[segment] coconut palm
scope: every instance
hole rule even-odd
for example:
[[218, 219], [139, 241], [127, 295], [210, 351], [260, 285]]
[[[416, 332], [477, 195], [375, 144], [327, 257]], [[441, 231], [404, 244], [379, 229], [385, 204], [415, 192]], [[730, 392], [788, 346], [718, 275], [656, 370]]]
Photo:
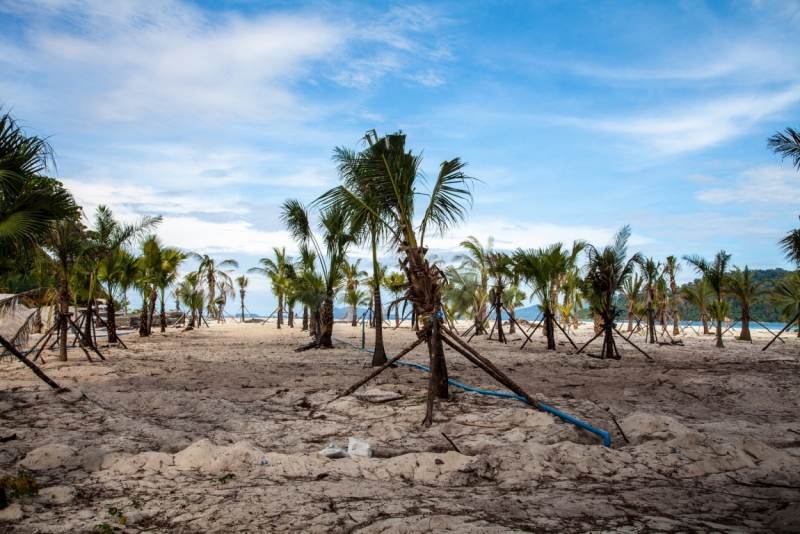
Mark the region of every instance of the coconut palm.
[[788, 127], [785, 134], [776, 132], [776, 134], [768, 138], [767, 145], [775, 154], [780, 154], [783, 159], [790, 158], [795, 167], [800, 171], [800, 133]]
[[222, 267], [230, 267], [239, 268], [238, 262], [232, 259], [228, 259], [218, 262], [207, 255], [201, 255], [194, 252], [189, 252], [186, 256], [187, 258], [199, 261], [198, 271], [198, 278], [200, 282], [205, 281], [208, 288], [208, 297], [207, 304], [209, 317], [213, 316], [220, 320], [220, 313], [216, 306], [216, 301], [217, 281], [222, 280], [232, 287], [232, 282], [228, 273], [232, 272], [232, 269], [226, 270]]
[[320, 318], [322, 331], [316, 346], [328, 348], [332, 347], [333, 307], [335, 296], [345, 282], [344, 266], [347, 262], [347, 251], [356, 241], [353, 233], [349, 231], [347, 215], [342, 207], [333, 206], [323, 209], [319, 214], [317, 227], [320, 232], [319, 239], [313, 232], [309, 210], [297, 200], [291, 199], [284, 202], [281, 209], [281, 218], [292, 236], [301, 246], [313, 246], [316, 250], [325, 283], [325, 296]]
[[405, 276], [399, 272], [391, 272], [383, 274], [382, 284], [392, 295], [393, 299], [387, 308], [387, 315], [391, 315], [391, 308], [393, 304], [395, 308], [395, 323], [398, 328], [400, 324], [400, 301], [399, 299], [405, 288], [407, 280]]
[[246, 289], [249, 284], [249, 280], [244, 274], [236, 278], [236, 283], [239, 289], [239, 292], [241, 304], [241, 322], [244, 323], [245, 319], [245, 313], [244, 315], [245, 307], [245, 301]]
[[[795, 271], [778, 280], [771, 289], [767, 298], [771, 304], [773, 308], [778, 310], [784, 320], [788, 321], [800, 314], [800, 272]], [[797, 337], [800, 338], [800, 329], [799, 327]]]
[[259, 260], [261, 267], [255, 267], [248, 269], [248, 273], [255, 273], [260, 274], [268, 278], [272, 286], [273, 294], [278, 298], [277, 321], [277, 328], [280, 329], [283, 322], [284, 306], [284, 292], [287, 285], [289, 270], [292, 262], [292, 258], [287, 256], [285, 247], [280, 248], [273, 247], [274, 258], [270, 258], [266, 257]]
[[488, 298], [493, 304], [496, 314], [496, 321], [498, 332], [498, 341], [502, 342], [506, 342], [505, 335], [502, 328], [502, 314], [504, 293], [507, 286], [515, 277], [514, 268], [514, 261], [508, 254], [494, 251], [489, 251], [486, 257], [486, 271], [491, 280], [492, 288]]
[[612, 333], [615, 320], [620, 311], [615, 308], [615, 297], [628, 278], [634, 274], [636, 266], [642, 262], [642, 255], [637, 253], [627, 259], [627, 243], [630, 237], [630, 227], [626, 225], [613, 237], [611, 243], [601, 250], [596, 249], [592, 244], [587, 246], [588, 259], [586, 280], [589, 299], [593, 312], [601, 317], [605, 331], [604, 346], [602, 354], [611, 357], [616, 353]]
[[466, 271], [453, 266], [448, 266], [445, 271], [448, 282], [442, 292], [442, 301], [447, 304], [454, 317], [459, 319], [466, 318], [472, 318], [477, 332], [480, 308], [485, 305], [488, 295], [482, 291], [480, 274], [473, 271]]
[[[441, 337], [438, 333], [440, 326], [438, 315], [441, 308], [441, 294], [445, 281], [442, 271], [426, 259], [425, 236], [431, 234], [441, 234], [453, 228], [465, 217], [472, 198], [470, 186], [472, 179], [462, 172], [466, 164], [457, 158], [442, 163], [438, 174], [427, 194], [423, 193], [420, 186], [424, 178], [420, 170], [421, 156], [406, 150], [406, 137], [402, 132], [380, 138], [374, 130], [364, 136], [369, 146], [364, 152], [354, 156], [361, 172], [343, 177], [343, 185], [329, 191], [318, 200], [324, 206], [342, 206], [347, 210], [350, 220], [363, 221], [371, 217], [386, 234], [386, 243], [399, 250], [403, 256], [401, 266], [408, 280], [405, 299], [412, 304], [418, 317], [422, 317], [424, 337], [428, 345], [430, 360], [429, 405], [425, 424], [432, 424], [432, 403], [434, 397], [445, 398], [449, 395], [447, 369]], [[417, 198], [427, 196], [427, 204], [417, 207]], [[415, 220], [416, 213], [422, 216]]]
[[[682, 258], [695, 268], [706, 280], [718, 303], [715, 307], [715, 311], [719, 312], [723, 308], [721, 304], [725, 291], [727, 266], [731, 257], [731, 255], [722, 250], [716, 254], [714, 260], [710, 262], [701, 257], [696, 255], [688, 256]], [[717, 321], [716, 326], [716, 348], [724, 348], [722, 336], [722, 328], [721, 321]]]
[[303, 282], [305, 273], [313, 273], [316, 268], [316, 253], [307, 246], [299, 247], [300, 257], [294, 265], [295, 279], [293, 282], [293, 291], [295, 292], [297, 300], [303, 305], [303, 318], [301, 331], [309, 331], [309, 304], [300, 297], [302, 289], [298, 286]]
[[[351, 307], [351, 326], [357, 326], [358, 319], [357, 314], [357, 306], [362, 304], [361, 299], [355, 297], [361, 279], [369, 273], [359, 268], [361, 260], [360, 258], [353, 263], [345, 262], [342, 268], [342, 273], [345, 279], [345, 291], [351, 295], [344, 297]], [[367, 298], [366, 303], [370, 300]]]
[[651, 258], [647, 258], [641, 260], [640, 267], [640, 273], [642, 277], [645, 305], [647, 312], [648, 334], [648, 343], [656, 343], [655, 330], [655, 311], [653, 307], [657, 299], [658, 287], [663, 280], [662, 265], [660, 262], [656, 262]]
[[[467, 240], [461, 242], [460, 246], [468, 251], [463, 254], [456, 254], [452, 260], [461, 262], [461, 269], [465, 269], [473, 272], [479, 277], [480, 283], [479, 287], [477, 291], [488, 296], [489, 292], [489, 257], [493, 252], [494, 238], [490, 236], [485, 247], [480, 242], [475, 236], [468, 236]], [[487, 302], [482, 303], [476, 311], [475, 321], [477, 335], [485, 334], [485, 324], [487, 319]]]
[[624, 282], [620, 291], [621, 295], [625, 300], [627, 304], [627, 313], [628, 321], [627, 332], [633, 332], [633, 319], [635, 315], [635, 308], [639, 303], [642, 296], [642, 287], [643, 279], [636, 273], [631, 277], [627, 278]]
[[179, 284], [176, 290], [176, 294], [182, 303], [186, 306], [189, 317], [188, 327], [200, 326], [202, 317], [202, 311], [205, 304], [205, 293], [201, 285], [197, 272], [189, 272]]
[[678, 307], [680, 303], [680, 293], [675, 278], [681, 271], [681, 266], [675, 256], [670, 255], [666, 259], [663, 270], [663, 274], [669, 279], [669, 288], [671, 300], [673, 328], [673, 335], [678, 335], [680, 332], [679, 327], [680, 317]]
[[741, 319], [742, 324], [739, 339], [745, 341], [752, 341], [749, 328], [751, 306], [758, 301], [765, 292], [763, 287], [767, 280], [755, 282], [753, 272], [749, 270], [748, 266], [745, 266], [744, 271], [735, 266], [733, 271], [727, 275], [725, 282], [725, 287], [727, 294], [736, 299], [740, 304], [742, 314]]
[[703, 325], [703, 334], [709, 335], [708, 320], [708, 313], [707, 308], [711, 290], [704, 277], [697, 282], [693, 284], [684, 285], [680, 291], [682, 300], [697, 307], [700, 313], [700, 318]]
[[509, 315], [510, 320], [509, 329], [509, 334], [514, 334], [516, 330], [515, 327], [516, 323], [515, 310], [524, 304], [524, 302], [527, 297], [526, 293], [519, 288], [519, 281], [516, 275], [513, 276], [515, 280], [503, 293], [502, 301]]

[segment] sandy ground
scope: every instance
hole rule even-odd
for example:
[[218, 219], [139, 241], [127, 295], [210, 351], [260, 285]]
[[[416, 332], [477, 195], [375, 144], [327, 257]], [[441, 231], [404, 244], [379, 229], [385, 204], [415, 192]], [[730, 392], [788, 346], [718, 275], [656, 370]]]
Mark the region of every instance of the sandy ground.
[[[252, 324], [230, 324], [189, 332], [172, 331], [145, 339], [125, 335], [129, 349], [101, 347], [107, 360], [89, 363], [78, 349], [70, 350], [70, 362], [60, 363], [49, 353], [42, 369], [68, 391], [51, 391], [19, 363], [0, 362], [0, 438], [16, 434], [17, 439], [0, 444], [0, 475], [24, 468], [34, 473], [41, 487], [38, 498], [18, 500], [0, 514], [0, 532], [88, 532], [103, 522], [122, 532], [490, 532], [782, 532], [800, 532], [800, 342], [793, 335], [762, 353], [767, 333], [757, 332], [753, 345], [728, 338], [725, 350], [715, 349], [713, 337], [684, 336], [685, 346], [644, 346], [642, 335], [632, 337], [654, 357], [653, 363], [623, 344], [621, 361], [595, 359], [576, 352], [560, 334], [557, 353], [547, 352], [539, 333], [522, 351], [519, 333], [506, 345], [477, 337], [470, 343], [541, 401], [612, 433], [612, 448], [606, 448], [599, 437], [514, 400], [485, 397], [452, 387], [453, 399], [437, 403], [435, 425], [423, 429], [427, 373], [406, 366], [390, 369], [362, 389], [363, 395], [334, 400], [335, 396], [368, 372], [370, 355], [338, 342], [333, 350], [292, 351], [309, 340], [303, 331]], [[504, 389], [448, 349], [450, 378], [476, 387]], [[372, 443], [374, 458], [326, 459], [317, 452], [331, 442], [345, 447], [350, 436]], [[412, 342], [415, 334], [403, 328], [387, 332], [387, 350], [391, 356]], [[334, 336], [360, 344], [361, 329], [337, 323]], [[122, 510], [128, 522], [122, 527], [107, 512], [110, 507]], [[405, 360], [427, 364], [423, 349], [416, 349]], [[576, 343], [590, 338], [590, 327], [575, 332]]]

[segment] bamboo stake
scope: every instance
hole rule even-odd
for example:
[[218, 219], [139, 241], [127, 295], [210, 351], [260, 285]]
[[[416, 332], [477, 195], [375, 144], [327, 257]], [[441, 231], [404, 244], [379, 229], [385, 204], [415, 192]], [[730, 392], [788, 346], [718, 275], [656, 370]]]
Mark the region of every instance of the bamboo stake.
[[356, 383], [343, 393], [337, 396], [336, 399], [350, 395], [362, 386], [377, 376], [386, 369], [388, 368], [410, 352], [426, 340], [424, 336], [418, 339], [410, 346], [402, 350], [399, 354], [388, 361], [380, 367], [371, 372], [369, 375]]
[[[626, 339], [622, 336], [625, 341], [631, 345], [644, 355], [650, 360], [652, 361], [653, 359], [651, 356], [641, 349], [631, 341], [627, 339]], [[618, 329], [614, 328], [614, 329], [618, 334], [623, 335], [619, 331]]]
[[2, 336], [0, 334], [0, 344], [30, 369], [38, 377], [52, 388], [58, 389], [61, 387], [51, 379], [37, 366], [23, 355], [11, 344]]
[[764, 351], [785, 331], [800, 317], [800, 311], [799, 313], [795, 315], [793, 319], [790, 320], [787, 324], [762, 350], [763, 351]]
[[[774, 332], [773, 332], [767, 327], [761, 323], [753, 319], [753, 321], [760, 325], [765, 329], [771, 334], [775, 335]], [[782, 338], [778, 338], [781, 342], [785, 344], [786, 342]]]

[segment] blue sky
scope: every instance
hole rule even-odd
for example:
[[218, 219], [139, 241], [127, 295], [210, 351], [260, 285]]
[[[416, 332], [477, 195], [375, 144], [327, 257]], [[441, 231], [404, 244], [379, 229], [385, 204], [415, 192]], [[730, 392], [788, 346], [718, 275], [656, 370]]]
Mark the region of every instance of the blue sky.
[[[424, 150], [426, 174], [434, 177], [441, 161], [458, 156], [469, 162], [468, 173], [480, 179], [471, 216], [458, 233], [430, 242], [439, 254], [448, 258], [465, 236], [494, 237], [499, 248], [534, 247], [583, 237], [601, 246], [625, 223], [633, 227], [632, 248], [661, 259], [668, 255], [732, 253], [734, 264], [759, 268], [786, 266], [775, 243], [797, 224], [800, 173], [765, 148], [767, 136], [800, 125], [800, 5], [797, 1], [661, 2], [647, 1], [429, 2], [390, 7], [373, 3], [89, 0], [0, 0], [0, 99], [34, 134], [49, 135], [58, 156], [58, 176], [75, 194], [89, 213], [102, 202], [126, 220], [145, 213], [165, 216], [159, 234], [170, 245], [239, 261], [244, 271], [275, 246], [294, 247], [278, 220], [278, 205], [291, 196], [308, 202], [338, 182], [329, 156], [336, 145], [354, 147], [369, 128], [386, 134], [402, 128], [415, 151]], [[267, 314], [275, 306], [266, 282], [253, 276], [248, 308]]]

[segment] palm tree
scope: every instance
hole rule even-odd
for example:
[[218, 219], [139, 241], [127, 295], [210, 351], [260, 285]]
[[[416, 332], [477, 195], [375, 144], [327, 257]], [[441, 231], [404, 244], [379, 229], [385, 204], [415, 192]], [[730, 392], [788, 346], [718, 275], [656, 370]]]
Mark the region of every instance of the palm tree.
[[681, 266], [675, 256], [671, 255], [667, 257], [663, 270], [663, 274], [669, 278], [669, 288], [671, 296], [673, 329], [673, 335], [675, 336], [680, 333], [679, 327], [680, 317], [678, 309], [678, 305], [680, 302], [680, 293], [675, 278], [681, 271]]
[[279, 248], [273, 246], [274, 259], [265, 257], [258, 261], [263, 267], [255, 267], [248, 269], [248, 273], [255, 273], [260, 274], [268, 278], [271, 282], [273, 294], [277, 297], [278, 301], [277, 318], [277, 328], [280, 329], [283, 321], [284, 305], [284, 291], [287, 283], [290, 266], [292, 262], [292, 258], [287, 256], [285, 247]]
[[244, 323], [245, 319], [245, 313], [244, 315], [245, 305], [245, 301], [246, 289], [249, 284], [249, 280], [244, 274], [236, 278], [236, 283], [239, 289], [239, 293], [241, 302], [241, 322]]
[[[788, 321], [800, 314], [800, 272], [795, 271], [786, 275], [775, 283], [767, 297], [773, 308], [778, 309], [783, 319]], [[797, 337], [800, 338], [800, 329], [799, 327]]]
[[621, 312], [615, 308], [614, 304], [617, 293], [628, 278], [634, 274], [636, 265], [642, 263], [642, 256], [638, 252], [626, 260], [627, 254], [627, 243], [630, 237], [630, 227], [626, 225], [613, 237], [611, 243], [601, 250], [597, 250], [592, 244], [587, 246], [588, 257], [586, 281], [593, 312], [602, 318], [605, 331], [604, 346], [602, 354], [611, 357], [616, 353], [612, 331], [616, 317]]
[[739, 301], [742, 315], [741, 320], [742, 325], [740, 333], [739, 339], [745, 341], [751, 341], [751, 337], [749, 327], [751, 306], [760, 299], [764, 292], [763, 286], [767, 280], [755, 282], [753, 272], [749, 270], [748, 266], [745, 266], [744, 270], [740, 270], [737, 266], [727, 277], [726, 282], [726, 292], [734, 298]]
[[524, 250], [520, 248], [515, 253], [513, 258], [516, 271], [524, 281], [530, 285], [533, 291], [530, 296], [531, 299], [536, 298], [541, 302], [539, 306], [544, 315], [544, 333], [547, 339], [547, 350], [556, 350], [555, 333], [555, 327], [558, 290], [554, 290], [558, 285], [567, 271], [567, 256], [560, 242], [544, 248]]
[[[720, 312], [723, 308], [721, 304], [725, 292], [726, 272], [731, 255], [726, 254], [724, 250], [717, 253], [713, 262], [709, 262], [698, 255], [684, 256], [683, 259], [693, 266], [707, 281], [711, 290], [716, 297], [717, 304], [714, 309], [716, 312]], [[717, 319], [716, 328], [716, 348], [724, 348], [724, 344], [722, 338], [722, 332], [721, 321]]]
[[99, 270], [102, 266], [107, 293], [107, 327], [108, 343], [117, 342], [115, 318], [114, 290], [119, 283], [123, 270], [125, 258], [124, 249], [129, 246], [132, 240], [142, 235], [142, 233], [157, 226], [162, 220], [161, 216], [154, 217], [146, 216], [131, 224], [123, 223], [115, 219], [112, 210], [101, 204], [97, 209], [93, 220], [86, 233], [94, 248], [92, 274], [99, 277]]
[[642, 276], [642, 281], [644, 286], [645, 304], [647, 312], [648, 334], [648, 342], [652, 344], [656, 343], [655, 330], [655, 317], [653, 305], [657, 298], [658, 285], [663, 281], [662, 265], [660, 262], [656, 262], [651, 258], [646, 258], [641, 261], [640, 266], [640, 272]]
[[[445, 398], [449, 396], [447, 369], [441, 337], [439, 333], [440, 324], [441, 294], [445, 281], [442, 271], [426, 259], [425, 236], [429, 234], [441, 234], [453, 228], [465, 217], [472, 198], [470, 186], [473, 179], [462, 173], [465, 165], [459, 158], [443, 162], [428, 194], [428, 202], [418, 211], [415, 201], [424, 194], [419, 187], [423, 177], [420, 171], [421, 156], [406, 150], [406, 137], [402, 132], [380, 138], [374, 130], [364, 136], [369, 146], [364, 152], [353, 156], [361, 172], [343, 177], [343, 185], [329, 191], [318, 200], [324, 207], [341, 206], [346, 209], [350, 220], [357, 221], [373, 220], [386, 233], [388, 244], [399, 249], [404, 256], [400, 264], [408, 280], [405, 299], [411, 303], [418, 317], [423, 319], [424, 338], [428, 345], [430, 360], [429, 404], [425, 424], [432, 425], [432, 404], [434, 397]], [[415, 213], [422, 213], [419, 222], [415, 223]]]
[[505, 335], [502, 328], [502, 312], [505, 288], [515, 276], [513, 259], [508, 254], [500, 252], [490, 251], [486, 257], [487, 273], [492, 280], [492, 287], [489, 297], [493, 304], [496, 314], [496, 321], [498, 332], [498, 341], [502, 342], [506, 342]]
[[294, 239], [302, 246], [312, 246], [316, 249], [325, 283], [325, 297], [322, 308], [320, 320], [322, 331], [316, 346], [328, 348], [332, 347], [333, 311], [334, 298], [344, 283], [344, 266], [347, 262], [347, 250], [356, 242], [354, 234], [350, 232], [346, 212], [340, 207], [334, 206], [324, 209], [319, 213], [318, 228], [321, 233], [319, 240], [313, 233], [308, 209], [297, 200], [291, 199], [284, 202], [281, 209], [281, 218]]
[[681, 289], [681, 296], [684, 301], [695, 306], [699, 309], [703, 330], [705, 335], [709, 335], [708, 322], [707, 306], [710, 295], [710, 288], [704, 277], [696, 283], [684, 285]]
[[510, 317], [509, 334], [514, 334], [516, 330], [515, 327], [516, 322], [515, 311], [518, 307], [522, 306], [528, 295], [519, 288], [519, 281], [515, 274], [514, 276], [515, 280], [508, 288], [504, 290], [502, 298], [503, 298], [502, 302], [506, 309]]
[[633, 321], [635, 309], [641, 298], [641, 290], [643, 281], [636, 272], [632, 277], [627, 278], [624, 282], [621, 289], [621, 295], [625, 300], [627, 304], [627, 311], [628, 323], [627, 332], [633, 332]]
[[184, 278], [178, 286], [175, 293], [186, 307], [189, 314], [189, 327], [200, 326], [201, 322], [201, 316], [205, 301], [205, 295], [204, 291], [200, 286], [200, 281], [197, 272], [190, 272]]
[[782, 155], [782, 160], [788, 157], [792, 160], [794, 166], [800, 171], [800, 134], [788, 126], [785, 134], [778, 133], [768, 138], [767, 145], [774, 153]]
[[[454, 256], [453, 261], [461, 261], [461, 269], [465, 269], [473, 272], [479, 277], [480, 283], [477, 291], [488, 296], [489, 266], [488, 259], [493, 250], [494, 242], [494, 238], [490, 236], [487, 240], [487, 246], [482, 246], [477, 238], [473, 236], [469, 236], [466, 240], [461, 242], [460, 246], [468, 251], [464, 254], [458, 254]], [[476, 335], [486, 334], [485, 327], [487, 311], [487, 302], [483, 302], [477, 310], [475, 315]]]
[[128, 252], [122, 248], [118, 248], [111, 253], [103, 255], [97, 265], [97, 276], [100, 283], [105, 285], [104, 290], [107, 303], [107, 317], [106, 322], [107, 326], [108, 342], [113, 343], [118, 341], [116, 333], [115, 299], [119, 291], [122, 293], [122, 300], [127, 301], [125, 294], [127, 290], [140, 275], [139, 267], [140, 263]]
[[360, 279], [369, 273], [359, 268], [361, 260], [359, 259], [352, 263], [345, 262], [342, 269], [345, 280], [345, 290], [349, 296], [346, 296], [346, 302], [351, 306], [352, 320], [351, 326], [357, 326], [358, 318], [357, 306], [363, 304], [362, 299], [354, 296], [358, 289]]
[[52, 150], [46, 139], [27, 135], [17, 124], [14, 118], [7, 113], [0, 116], [0, 256], [7, 257], [20, 254], [24, 249], [37, 247], [42, 237], [49, 233], [51, 224], [63, 220], [79, 220], [80, 213], [71, 194], [57, 181], [46, 176], [55, 166]]
[[232, 287], [232, 282], [229, 274], [233, 270], [223, 270], [222, 267], [230, 267], [239, 268], [238, 262], [232, 259], [227, 259], [218, 263], [212, 258], [207, 255], [202, 255], [192, 252], [188, 252], [187, 258], [199, 261], [198, 271], [198, 277], [199, 281], [205, 280], [208, 288], [208, 309], [209, 317], [215, 316], [218, 321], [220, 320], [220, 313], [216, 306], [216, 297], [217, 281], [221, 280], [227, 283], [228, 286]]
[[387, 309], [387, 315], [391, 315], [391, 308], [393, 304], [395, 308], [395, 323], [398, 328], [400, 324], [400, 303], [399, 299], [405, 288], [407, 280], [403, 274], [399, 272], [391, 272], [383, 274], [382, 285], [392, 294], [393, 300], [389, 305]]
[[480, 308], [486, 303], [488, 295], [482, 292], [480, 275], [473, 271], [463, 270], [453, 266], [448, 266], [445, 271], [448, 282], [442, 291], [442, 301], [447, 304], [455, 318], [472, 318], [477, 332], [479, 312]]
[[295, 279], [293, 285], [293, 290], [296, 294], [297, 300], [303, 304], [303, 318], [301, 331], [309, 331], [309, 305], [301, 296], [302, 287], [300, 287], [304, 282], [304, 277], [305, 273], [315, 273], [317, 254], [307, 246], [299, 247], [300, 257], [294, 265]]

